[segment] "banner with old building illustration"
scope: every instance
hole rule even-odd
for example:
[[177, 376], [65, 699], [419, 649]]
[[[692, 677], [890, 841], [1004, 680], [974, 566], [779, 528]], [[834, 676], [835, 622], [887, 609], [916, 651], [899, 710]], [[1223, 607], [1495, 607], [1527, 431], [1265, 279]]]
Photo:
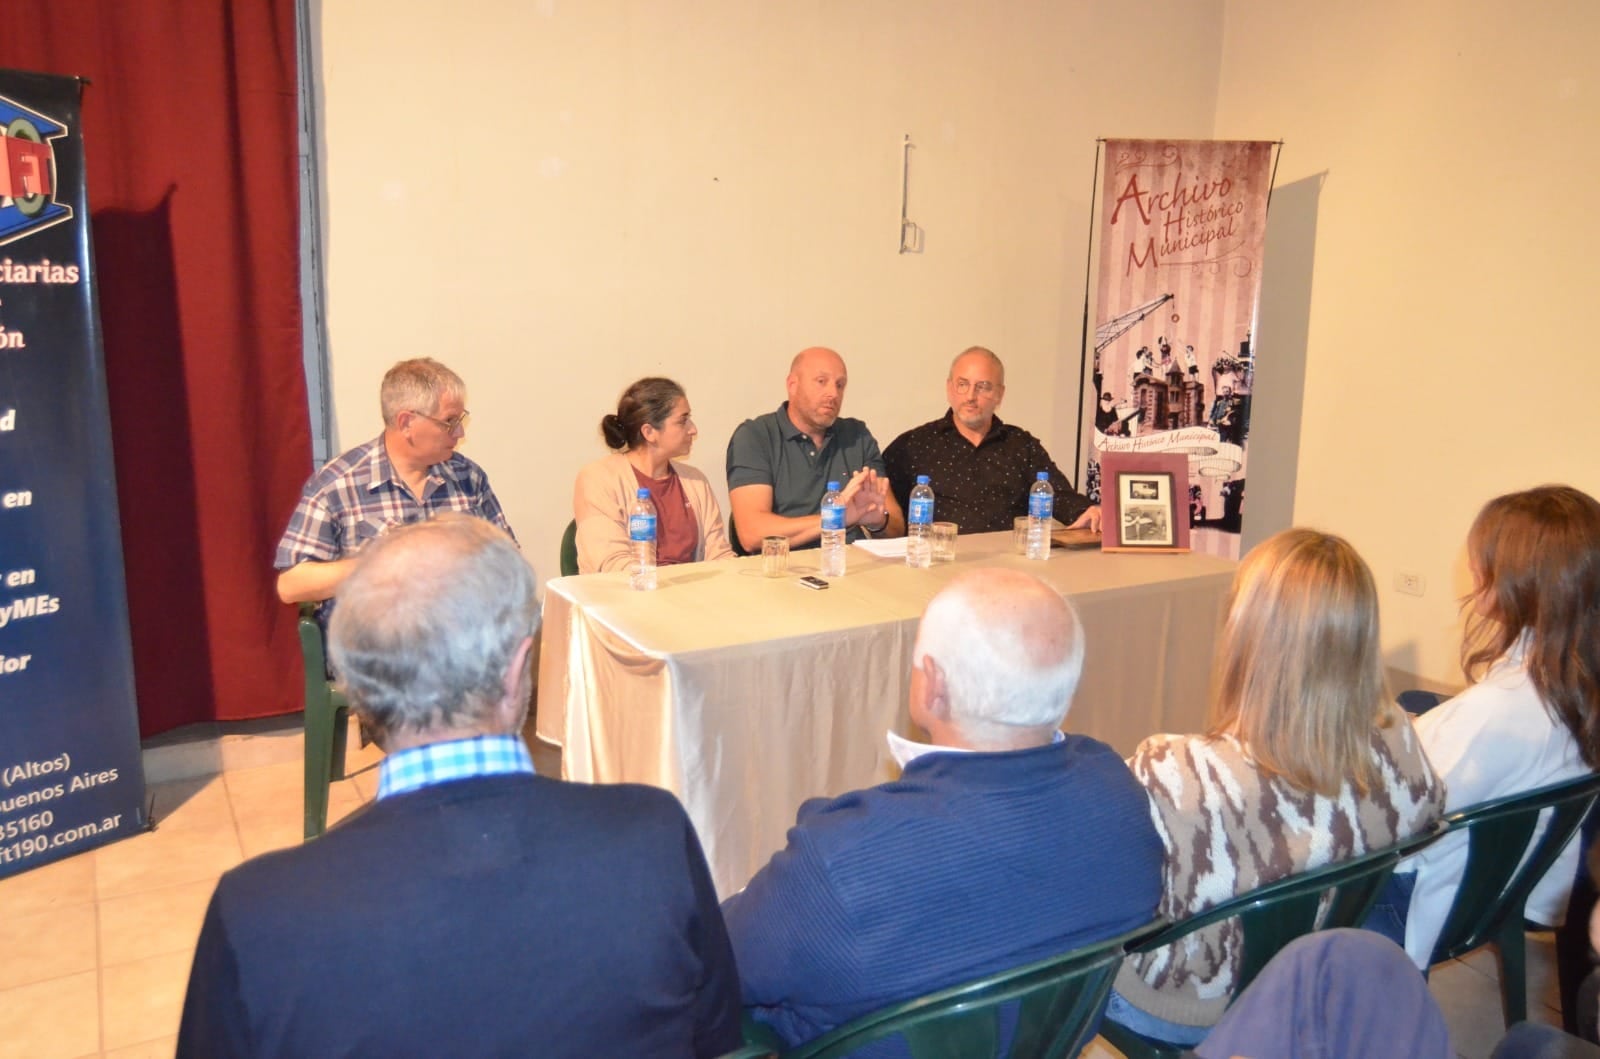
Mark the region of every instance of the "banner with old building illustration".
[[1273, 148], [1272, 142], [1113, 140], [1105, 142], [1094, 333], [1089, 337], [1095, 400], [1093, 446], [1085, 478], [1087, 495], [1099, 501], [1101, 452], [1118, 451], [1182, 453], [1188, 457], [1187, 506], [1193, 550], [1237, 558], [1244, 510], [1250, 414], [1256, 355], [1252, 339], [1257, 310]]

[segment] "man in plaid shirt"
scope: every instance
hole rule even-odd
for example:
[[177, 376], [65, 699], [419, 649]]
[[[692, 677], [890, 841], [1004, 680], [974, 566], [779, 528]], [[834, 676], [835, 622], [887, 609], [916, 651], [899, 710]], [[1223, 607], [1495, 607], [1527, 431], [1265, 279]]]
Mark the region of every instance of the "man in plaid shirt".
[[428, 519], [448, 510], [484, 518], [511, 535], [500, 505], [480, 467], [454, 449], [464, 437], [469, 414], [465, 407], [466, 387], [459, 375], [430, 357], [399, 362], [386, 373], [379, 392], [385, 431], [377, 438], [334, 459], [309, 480], [276, 551], [277, 591], [285, 603], [329, 601], [349, 574], [356, 552], [395, 526]]

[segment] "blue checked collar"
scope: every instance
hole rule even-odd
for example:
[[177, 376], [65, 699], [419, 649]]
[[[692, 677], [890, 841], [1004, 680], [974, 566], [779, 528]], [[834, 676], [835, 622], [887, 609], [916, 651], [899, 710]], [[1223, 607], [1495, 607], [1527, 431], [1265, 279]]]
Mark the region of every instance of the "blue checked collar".
[[377, 800], [439, 784], [477, 777], [520, 773], [533, 774], [535, 770], [529, 752], [520, 738], [506, 735], [485, 735], [464, 739], [428, 744], [399, 751], [384, 758], [381, 762]]

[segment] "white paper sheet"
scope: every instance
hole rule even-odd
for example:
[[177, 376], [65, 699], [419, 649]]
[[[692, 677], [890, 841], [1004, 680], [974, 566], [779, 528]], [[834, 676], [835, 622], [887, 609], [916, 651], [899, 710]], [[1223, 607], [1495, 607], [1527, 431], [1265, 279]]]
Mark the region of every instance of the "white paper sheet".
[[878, 538], [864, 538], [854, 542], [854, 546], [862, 549], [876, 556], [883, 558], [905, 558], [907, 537], [902, 536], [895, 538], [884, 539]]

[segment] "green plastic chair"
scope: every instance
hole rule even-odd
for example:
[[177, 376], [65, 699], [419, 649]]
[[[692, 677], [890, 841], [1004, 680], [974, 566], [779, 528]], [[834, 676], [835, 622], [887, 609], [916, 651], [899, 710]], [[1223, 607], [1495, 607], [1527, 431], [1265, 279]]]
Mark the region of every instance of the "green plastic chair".
[[326, 831], [330, 781], [343, 778], [347, 732], [348, 702], [327, 678], [323, 631], [316, 619], [314, 604], [301, 604], [298, 627], [304, 671], [304, 838], [309, 841]]
[[[1322, 929], [1361, 926], [1399, 861], [1437, 839], [1443, 832], [1442, 824], [1409, 839], [1367, 854], [1273, 882], [1177, 922], [1130, 949], [1134, 953], [1148, 952], [1173, 944], [1196, 930], [1237, 917], [1244, 933], [1241, 960], [1235, 976], [1233, 998], [1239, 995], [1282, 948], [1301, 936]], [[1108, 1019], [1101, 1025], [1100, 1034], [1129, 1059], [1176, 1059], [1185, 1049], [1142, 1036]]]
[[[786, 1051], [770, 1029], [746, 1017], [744, 1046], [723, 1059], [751, 1059], [775, 1053], [785, 1059], [831, 1059], [848, 1055], [873, 1042], [897, 1036], [904, 1040], [913, 1059], [984, 1059], [1003, 1055], [1019, 1059], [1054, 1059], [1077, 1056], [1092, 1038], [1125, 950], [1168, 925], [1159, 920], [1130, 932], [1060, 955], [937, 992], [865, 1015], [816, 1039]], [[1001, 1053], [1001, 1010], [1013, 1001], [1018, 1003], [1016, 1023], [1009, 1049]]]
[[[1432, 955], [1433, 964], [1458, 957], [1486, 944], [1493, 944], [1498, 951], [1503, 1012], [1507, 1027], [1527, 1018], [1524, 910], [1529, 893], [1547, 872], [1600, 796], [1600, 775], [1593, 775], [1464, 808], [1445, 817], [1445, 832], [1468, 831], [1468, 856], [1463, 878]], [[1551, 821], [1536, 845], [1529, 847], [1541, 812], [1551, 810]]]
[[766, 1059], [781, 1056], [783, 1043], [770, 1028], [752, 1018], [747, 1012], [743, 1017], [742, 1024], [743, 1045], [739, 1048], [716, 1057], [716, 1059]]
[[736, 556], [745, 556], [749, 554], [740, 543], [730, 504], [730, 509], [726, 526], [726, 531], [729, 539], [730, 545]]
[[573, 576], [579, 574], [579, 567], [576, 543], [576, 523], [574, 519], [569, 524], [563, 534], [560, 545], [559, 568], [562, 576]]

